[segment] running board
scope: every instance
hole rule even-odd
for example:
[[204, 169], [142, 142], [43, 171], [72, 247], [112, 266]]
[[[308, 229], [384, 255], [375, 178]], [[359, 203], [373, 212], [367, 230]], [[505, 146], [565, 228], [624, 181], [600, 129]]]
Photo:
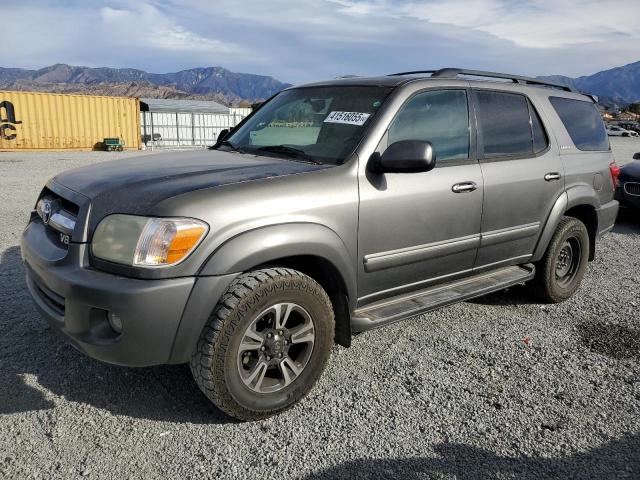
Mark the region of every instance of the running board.
[[454, 281], [401, 295], [367, 305], [353, 312], [351, 320], [351, 327], [353, 332], [360, 332], [376, 328], [445, 306], [488, 294], [533, 279], [535, 272], [534, 264], [525, 265], [504, 267]]

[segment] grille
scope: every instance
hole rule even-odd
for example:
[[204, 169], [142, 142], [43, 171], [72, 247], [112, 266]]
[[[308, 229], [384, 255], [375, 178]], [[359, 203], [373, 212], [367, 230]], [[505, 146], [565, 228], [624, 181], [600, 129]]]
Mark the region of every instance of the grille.
[[78, 205], [58, 195], [49, 189], [45, 188], [42, 193], [36, 207], [37, 214], [49, 228], [61, 233], [71, 236], [74, 230], [79, 209]]
[[627, 182], [626, 184], [625, 182], [624, 188], [627, 194], [638, 196], [640, 196], [640, 183]]
[[77, 217], [79, 210], [79, 206], [72, 202], [60, 196], [51, 190], [45, 187], [41, 194], [41, 198], [45, 198], [53, 200], [59, 202], [59, 203], [63, 210], [69, 213], [75, 217]]

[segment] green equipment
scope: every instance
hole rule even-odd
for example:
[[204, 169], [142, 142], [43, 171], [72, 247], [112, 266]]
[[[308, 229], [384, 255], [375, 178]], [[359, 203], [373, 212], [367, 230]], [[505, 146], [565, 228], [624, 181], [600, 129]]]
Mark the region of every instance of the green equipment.
[[104, 138], [103, 142], [106, 151], [123, 151], [125, 144], [118, 138]]

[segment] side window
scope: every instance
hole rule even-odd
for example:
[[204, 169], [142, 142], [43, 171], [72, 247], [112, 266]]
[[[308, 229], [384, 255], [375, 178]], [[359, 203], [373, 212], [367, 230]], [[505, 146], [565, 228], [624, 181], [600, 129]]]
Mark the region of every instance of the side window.
[[606, 151], [610, 149], [608, 137], [602, 120], [596, 106], [592, 102], [559, 97], [550, 97], [549, 99], [565, 127], [574, 144], [579, 150], [588, 151]]
[[542, 122], [533, 105], [528, 101], [531, 121], [531, 125], [533, 136], [533, 149], [534, 153], [539, 153], [545, 150], [548, 146], [548, 138], [543, 126]]
[[534, 139], [532, 132], [532, 125], [529, 110], [529, 102], [525, 96], [511, 93], [477, 90], [479, 134], [485, 157], [501, 156], [532, 155]]
[[388, 145], [401, 140], [419, 140], [432, 142], [437, 162], [445, 162], [449, 160], [465, 159], [469, 158], [469, 120], [467, 94], [464, 90], [436, 90], [419, 93], [407, 102], [397, 115], [388, 130]]

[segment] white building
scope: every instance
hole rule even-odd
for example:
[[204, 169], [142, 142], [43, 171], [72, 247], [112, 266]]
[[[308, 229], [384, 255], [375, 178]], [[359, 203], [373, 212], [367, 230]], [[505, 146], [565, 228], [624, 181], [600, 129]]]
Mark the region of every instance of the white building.
[[147, 148], [164, 147], [202, 147], [211, 145], [215, 143], [220, 132], [224, 129], [228, 129], [236, 125], [251, 112], [251, 108], [235, 107], [230, 108], [212, 101], [180, 100], [170, 99], [140, 99], [140, 123], [142, 144]]

